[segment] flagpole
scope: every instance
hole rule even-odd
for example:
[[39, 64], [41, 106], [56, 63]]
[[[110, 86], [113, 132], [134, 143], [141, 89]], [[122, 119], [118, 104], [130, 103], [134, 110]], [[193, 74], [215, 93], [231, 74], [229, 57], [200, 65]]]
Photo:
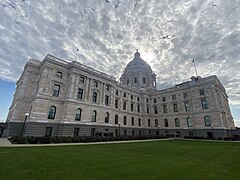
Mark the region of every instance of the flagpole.
[[192, 62], [194, 65], [196, 76], [197, 77], [198, 77], [197, 70], [195, 63], [194, 57], [192, 61]]
[[78, 53], [79, 49], [77, 48], [75, 56], [75, 61], [77, 61], [78, 57]]

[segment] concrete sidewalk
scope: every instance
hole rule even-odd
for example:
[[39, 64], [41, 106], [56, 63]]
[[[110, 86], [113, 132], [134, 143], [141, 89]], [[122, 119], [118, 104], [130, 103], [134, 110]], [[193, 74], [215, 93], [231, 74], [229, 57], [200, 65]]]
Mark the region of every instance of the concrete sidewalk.
[[136, 140], [122, 141], [115, 141], [99, 142], [80, 143], [63, 143], [47, 144], [11, 144], [11, 142], [6, 138], [0, 138], [0, 148], [3, 147], [36, 147], [53, 146], [64, 146], [87, 145], [104, 144], [113, 144], [124, 143], [141, 142], [149, 142], [153, 141], [168, 140], [174, 140], [173, 138], [159, 139], [140, 140]]

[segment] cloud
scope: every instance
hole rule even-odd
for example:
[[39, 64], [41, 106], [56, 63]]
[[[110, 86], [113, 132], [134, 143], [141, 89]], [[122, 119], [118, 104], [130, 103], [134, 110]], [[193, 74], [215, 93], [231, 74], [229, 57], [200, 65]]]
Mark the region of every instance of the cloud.
[[3, 0], [0, 4], [0, 78], [9, 80], [16, 81], [20, 75], [26, 62], [31, 58], [42, 59], [49, 53], [69, 61], [75, 59], [76, 48], [79, 48], [78, 55], [78, 61], [111, 75], [119, 78], [127, 63], [132, 60], [135, 49], [139, 49], [142, 58], [148, 62], [157, 75], [158, 87], [162, 89], [188, 80], [195, 73], [191, 61], [194, 57], [199, 75], [203, 76], [217, 75], [227, 90], [231, 104], [240, 105], [240, 80], [240, 50], [240, 4], [238, 0], [224, 1], [215, 1], [209, 0], [205, 1], [189, 0], [170, 1], [142, 0], [129, 1], [109, 0], [93, 0], [89, 1], [65, 0], [54, 1], [44, 0], [40, 1], [26, 0], [22, 1], [12, 0]]

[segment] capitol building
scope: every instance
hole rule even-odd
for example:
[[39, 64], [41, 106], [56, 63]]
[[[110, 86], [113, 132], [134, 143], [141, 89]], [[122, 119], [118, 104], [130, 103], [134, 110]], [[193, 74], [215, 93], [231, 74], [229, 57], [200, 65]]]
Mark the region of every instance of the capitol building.
[[227, 95], [225, 89], [219, 80], [215, 75], [207, 77], [192, 77], [189, 81], [178, 84], [168, 89], [158, 90], [156, 84], [156, 76], [149, 65], [142, 59], [139, 52], [134, 53], [133, 60], [128, 63], [121, 76], [118, 82], [116, 78], [75, 61], [69, 62], [48, 54], [42, 61], [31, 59], [26, 63], [24, 70], [17, 82], [16, 90], [8, 115], [6, 132], [7, 136], [114, 136], [125, 135], [132, 136], [155, 135], [160, 135], [172, 137], [197, 136], [212, 137], [227, 137], [230, 129], [234, 128], [234, 124], [230, 109]]

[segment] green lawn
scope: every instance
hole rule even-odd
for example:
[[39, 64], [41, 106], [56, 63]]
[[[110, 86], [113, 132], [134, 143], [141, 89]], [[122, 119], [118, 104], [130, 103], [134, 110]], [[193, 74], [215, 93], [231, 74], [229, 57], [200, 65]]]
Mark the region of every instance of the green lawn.
[[210, 179], [240, 179], [240, 142], [211, 142], [193, 141], [171, 140], [167, 141], [144, 142], [136, 143], [114, 144], [91, 145], [69, 146], [47, 147], [33, 147], [11, 148], [0, 148], [0, 180], [9, 179], [90, 179], [111, 179], [165, 179], [199, 179], [203, 180]]

